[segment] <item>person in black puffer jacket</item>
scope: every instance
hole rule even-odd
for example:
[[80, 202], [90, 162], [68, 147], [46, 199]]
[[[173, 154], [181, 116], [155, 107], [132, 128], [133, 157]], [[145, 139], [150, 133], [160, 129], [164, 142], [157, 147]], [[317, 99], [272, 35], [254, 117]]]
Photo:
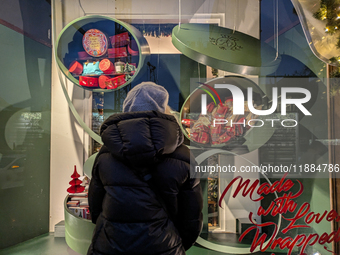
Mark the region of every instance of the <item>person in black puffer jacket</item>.
[[183, 143], [183, 134], [174, 116], [165, 113], [168, 108], [168, 93], [163, 87], [150, 82], [144, 82], [133, 88], [128, 94], [123, 104], [123, 113], [112, 115], [103, 123], [100, 129], [103, 145], [98, 154], [94, 163], [89, 190], [89, 203], [92, 220], [96, 225], [91, 244], [88, 251], [88, 255], [109, 255], [117, 254], [132, 255], [136, 254], [179, 255], [184, 255], [186, 250], [192, 246], [199, 235], [202, 228], [202, 194], [199, 179], [190, 177], [190, 169], [194, 169], [196, 162], [190, 151]]

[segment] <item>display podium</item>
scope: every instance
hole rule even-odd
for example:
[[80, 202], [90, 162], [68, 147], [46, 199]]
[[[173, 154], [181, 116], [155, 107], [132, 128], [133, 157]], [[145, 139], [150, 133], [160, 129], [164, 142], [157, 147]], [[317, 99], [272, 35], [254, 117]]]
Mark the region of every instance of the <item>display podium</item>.
[[64, 204], [65, 228], [65, 239], [68, 246], [73, 250], [81, 254], [86, 255], [88, 248], [91, 244], [92, 236], [95, 226], [91, 221], [74, 215], [67, 207], [68, 195], [65, 199]]

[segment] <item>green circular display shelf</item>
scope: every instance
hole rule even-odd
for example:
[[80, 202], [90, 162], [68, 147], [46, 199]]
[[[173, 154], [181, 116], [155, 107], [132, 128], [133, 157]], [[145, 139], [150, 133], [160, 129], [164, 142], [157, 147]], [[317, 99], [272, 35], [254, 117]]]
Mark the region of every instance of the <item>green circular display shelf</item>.
[[91, 220], [85, 219], [75, 215], [69, 210], [67, 206], [68, 196], [64, 199], [64, 205], [65, 227], [65, 239], [68, 246], [73, 250], [83, 255], [86, 255], [89, 247], [91, 243], [92, 239], [93, 232], [95, 228], [95, 224], [93, 224]]
[[188, 57], [200, 63], [214, 68], [239, 74], [258, 75], [266, 75], [274, 72], [277, 68], [281, 60], [275, 49], [267, 44], [263, 43], [258, 39], [243, 33], [215, 25], [209, 24], [182, 24], [175, 27], [172, 32], [172, 43], [178, 50]]
[[[56, 60], [59, 67], [63, 74], [73, 83], [82, 88], [96, 92], [109, 92], [117, 90], [124, 87], [133, 81], [141, 71], [150, 54], [150, 50], [147, 41], [140, 32], [140, 31], [131, 25], [116, 19], [99, 15], [92, 15], [79, 18], [71, 22], [61, 31], [56, 44]], [[99, 61], [106, 58], [113, 60], [114, 59], [136, 60], [136, 70], [131, 76], [131, 78], [121, 85], [114, 89], [104, 89], [97, 87], [89, 87], [81, 86], [77, 77], [77, 75], [72, 75], [68, 69], [69, 66], [72, 61], [77, 61], [84, 62], [84, 60], [95, 61]], [[88, 29], [98, 29], [107, 35], [108, 42], [110, 37], [119, 34], [115, 32], [117, 28], [124, 32], [128, 32], [130, 40], [135, 42], [134, 46], [139, 50], [133, 50], [133, 54], [129, 52], [127, 53], [127, 57], [110, 57], [107, 52], [105, 55], [98, 57], [78, 58], [77, 52], [85, 51], [82, 45], [82, 37]], [[109, 49], [111, 48], [109, 43]], [[111, 75], [112, 78], [115, 75]]]

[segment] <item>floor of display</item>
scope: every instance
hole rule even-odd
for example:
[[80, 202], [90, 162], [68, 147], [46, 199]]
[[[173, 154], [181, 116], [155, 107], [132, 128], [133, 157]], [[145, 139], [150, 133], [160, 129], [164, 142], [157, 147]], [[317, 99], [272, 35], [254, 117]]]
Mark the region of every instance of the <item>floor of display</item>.
[[[61, 255], [59, 254], [68, 255], [81, 255], [68, 247], [64, 238], [60, 237], [55, 238], [53, 232], [30, 240], [9, 248], [0, 251], [0, 255]], [[226, 253], [222, 253], [195, 246], [190, 249], [187, 253], [187, 255], [221, 255]], [[255, 255], [259, 255], [263, 254], [267, 255], [271, 253], [263, 253], [257, 252], [259, 253], [252, 253]], [[229, 240], [233, 239], [232, 237], [228, 237]], [[276, 255], [280, 255], [279, 253], [275, 253]], [[218, 235], [221, 237], [224, 235]], [[227, 237], [223, 237], [224, 240]], [[216, 242], [216, 237], [214, 238]]]

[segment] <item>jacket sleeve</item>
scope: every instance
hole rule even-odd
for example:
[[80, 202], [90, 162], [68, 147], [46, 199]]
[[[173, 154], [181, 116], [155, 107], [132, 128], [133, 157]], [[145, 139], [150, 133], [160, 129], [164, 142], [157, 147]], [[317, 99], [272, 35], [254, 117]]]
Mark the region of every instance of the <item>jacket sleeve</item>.
[[189, 158], [188, 160], [190, 152], [186, 149], [182, 147], [177, 151], [182, 152], [180, 155], [186, 155], [186, 160], [181, 160], [178, 155], [168, 158], [158, 165], [158, 169], [154, 172], [153, 177], [158, 190], [168, 210], [170, 218], [174, 223], [182, 239], [183, 247], [187, 250], [194, 244], [201, 231], [203, 223], [202, 211], [203, 205], [203, 198], [199, 178], [190, 178], [190, 167], [192, 168], [197, 163], [193, 158], [190, 162]]
[[102, 210], [102, 203], [104, 198], [105, 192], [106, 192], [102, 183], [99, 176], [98, 169], [98, 164], [95, 162], [94, 166], [92, 170], [92, 176], [89, 187], [88, 200], [89, 204], [89, 208], [91, 216], [92, 222], [95, 224]]
[[202, 192], [200, 184], [199, 179], [188, 179], [183, 185], [180, 189], [178, 196], [178, 214], [176, 226], [179, 231], [180, 235], [182, 239], [183, 247], [187, 250], [194, 244], [200, 233], [202, 229], [203, 223], [203, 214], [202, 216], [203, 201]]

